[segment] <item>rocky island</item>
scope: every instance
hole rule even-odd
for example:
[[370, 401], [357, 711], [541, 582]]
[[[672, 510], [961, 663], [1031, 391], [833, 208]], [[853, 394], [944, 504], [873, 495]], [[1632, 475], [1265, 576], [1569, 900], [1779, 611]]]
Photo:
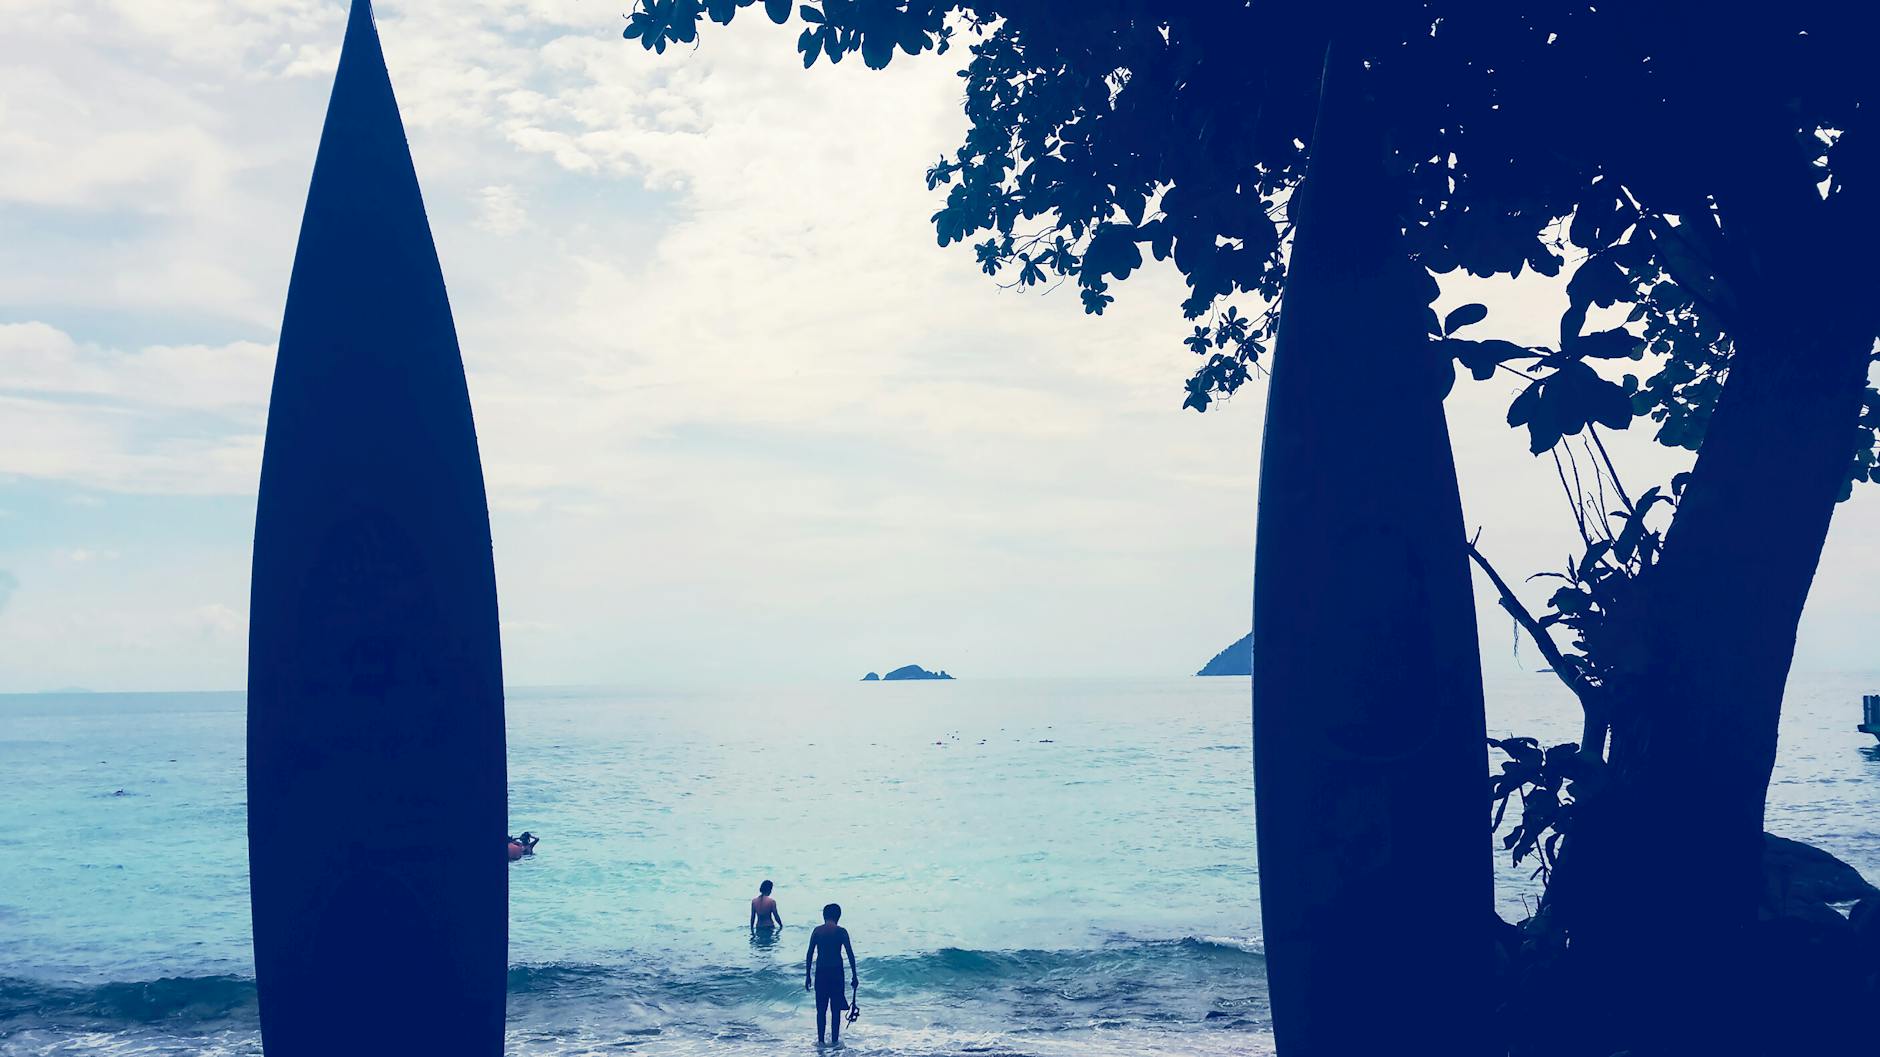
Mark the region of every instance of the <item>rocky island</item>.
[[1253, 652], [1252, 633], [1248, 634], [1218, 653], [1196, 674], [1200, 676], [1244, 676], [1252, 674], [1251, 669]]
[[870, 671], [861, 681], [941, 680], [950, 680], [954, 678], [944, 670], [936, 671], [929, 671], [915, 664], [909, 664], [891, 671], [882, 676]]

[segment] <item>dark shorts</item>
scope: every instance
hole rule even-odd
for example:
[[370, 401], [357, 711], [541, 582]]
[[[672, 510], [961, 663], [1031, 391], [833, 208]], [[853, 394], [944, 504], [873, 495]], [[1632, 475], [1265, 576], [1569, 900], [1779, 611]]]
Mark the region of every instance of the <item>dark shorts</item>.
[[825, 1010], [838, 1013], [848, 1009], [845, 984], [841, 978], [830, 980], [819, 978], [815, 981], [815, 992], [817, 1011], [820, 1016]]

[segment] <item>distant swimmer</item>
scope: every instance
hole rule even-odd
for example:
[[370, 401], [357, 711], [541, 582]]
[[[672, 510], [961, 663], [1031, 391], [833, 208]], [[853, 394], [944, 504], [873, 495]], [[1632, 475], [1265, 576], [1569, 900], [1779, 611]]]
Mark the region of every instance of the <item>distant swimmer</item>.
[[824, 923], [812, 931], [806, 956], [806, 990], [813, 990], [816, 998], [816, 1020], [819, 1046], [823, 1043], [827, 1021], [831, 1043], [839, 1045], [841, 1025], [840, 1013], [848, 1009], [842, 975], [842, 953], [846, 951], [850, 968], [849, 987], [857, 989], [859, 985], [855, 957], [848, 932], [838, 924], [842, 912], [839, 904], [831, 903], [823, 908]]
[[771, 880], [767, 879], [761, 882], [758, 895], [750, 902], [750, 926], [753, 937], [762, 932], [767, 933], [773, 930], [781, 929], [782, 924], [776, 901], [771, 895], [774, 886]]
[[539, 840], [528, 831], [524, 831], [520, 836], [506, 836], [506, 851], [509, 861], [513, 862], [534, 853], [534, 849]]

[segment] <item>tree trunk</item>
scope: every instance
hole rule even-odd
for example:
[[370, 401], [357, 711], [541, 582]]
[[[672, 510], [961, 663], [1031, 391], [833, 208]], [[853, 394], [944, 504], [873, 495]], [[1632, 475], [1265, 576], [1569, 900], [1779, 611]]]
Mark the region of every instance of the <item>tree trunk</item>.
[[1476, 631], [1459, 496], [1442, 403], [1452, 368], [1432, 353], [1423, 326], [1428, 279], [1407, 257], [1389, 193], [1375, 87], [1354, 54], [1333, 49], [1306, 181], [1291, 204], [1296, 227], [1267, 407], [1259, 499], [1254, 600], [1253, 728], [1263, 931], [1278, 1046], [1286, 1057], [1400, 1052], [1432, 1046], [1454, 1055], [1484, 1054], [1491, 961], [1492, 869], [1486, 827], [1484, 714]]
[[1614, 786], [1589, 806], [1569, 850], [1570, 868], [1556, 883], [1574, 886], [1553, 894], [1612, 1018], [1610, 1044], [1630, 1045], [1640, 1055], [1747, 1052], [1749, 1024], [1720, 1010], [1756, 1010], [1754, 958], [1765, 795], [1777, 748], [1777, 726], [1800, 616], [1854, 451], [1873, 331], [1861, 301], [1842, 300], [1842, 262], [1821, 247], [1838, 244], [1819, 199], [1797, 194], [1786, 203], [1764, 183], [1759, 201], [1725, 213], [1771, 266], [1757, 275], [1757, 311], [1736, 321], [1730, 371], [1657, 565], [1644, 579], [1624, 637], [1636, 652], [1622, 658], [1612, 745]]

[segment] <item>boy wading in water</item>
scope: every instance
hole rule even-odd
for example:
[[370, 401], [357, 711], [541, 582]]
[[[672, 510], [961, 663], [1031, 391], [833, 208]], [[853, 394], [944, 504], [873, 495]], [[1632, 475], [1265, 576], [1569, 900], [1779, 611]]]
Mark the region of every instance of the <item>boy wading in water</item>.
[[776, 901], [771, 895], [773, 888], [773, 882], [767, 879], [761, 882], [758, 896], [751, 901], [750, 921], [751, 933], [755, 936], [781, 928], [782, 924]]
[[858, 986], [855, 956], [847, 930], [837, 925], [842, 911], [838, 904], [830, 903], [823, 908], [823, 923], [812, 931], [806, 956], [805, 988], [815, 992], [818, 1043], [823, 1044], [826, 1022], [830, 1030], [830, 1041], [838, 1044], [841, 1027], [841, 1013], [849, 1008], [846, 1000], [842, 970], [842, 952], [846, 951], [850, 967], [849, 980], [851, 986]]

